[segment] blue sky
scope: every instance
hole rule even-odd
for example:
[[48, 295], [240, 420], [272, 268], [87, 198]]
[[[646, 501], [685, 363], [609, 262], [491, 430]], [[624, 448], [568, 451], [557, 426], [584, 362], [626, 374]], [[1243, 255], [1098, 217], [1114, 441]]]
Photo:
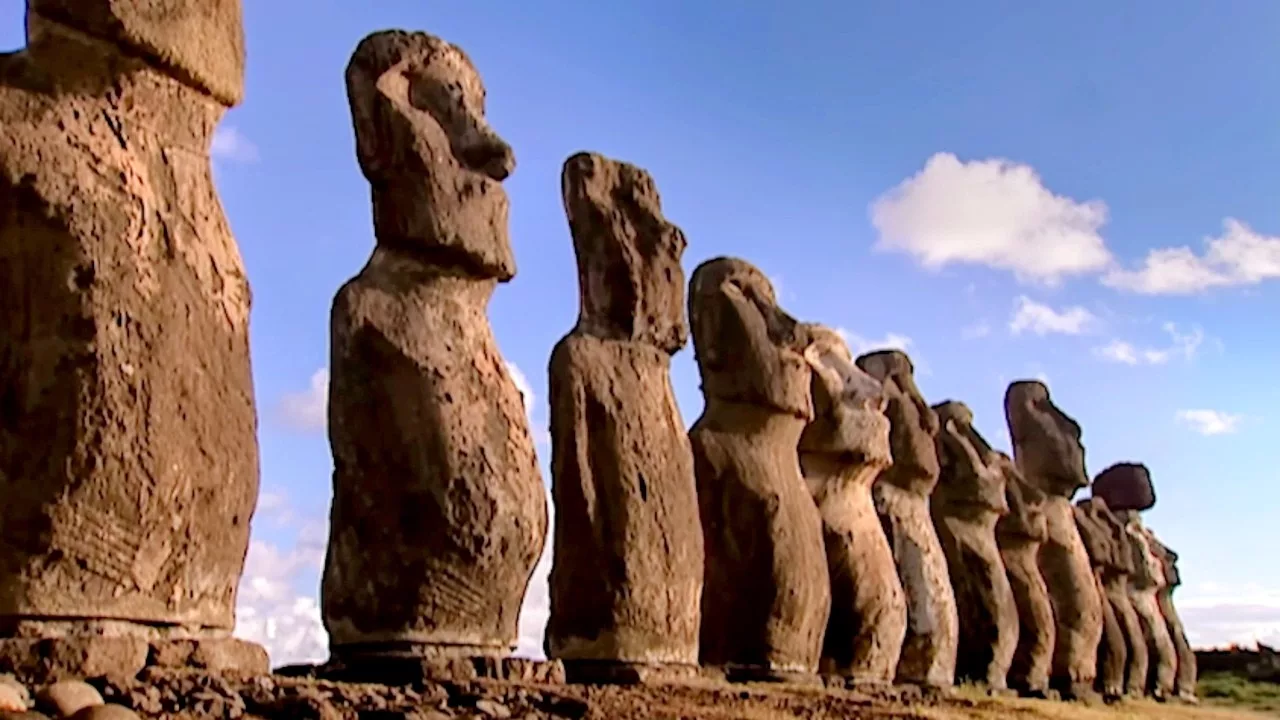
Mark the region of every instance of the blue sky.
[[[560, 164], [578, 149], [598, 151], [650, 169], [670, 217], [689, 236], [686, 269], [722, 253], [747, 258], [771, 275], [792, 315], [845, 329], [855, 350], [904, 344], [921, 369], [918, 382], [929, 401], [963, 400], [992, 444], [1007, 449], [1001, 398], [1009, 380], [1045, 377], [1058, 404], [1082, 423], [1090, 473], [1125, 459], [1150, 465], [1160, 499], [1146, 520], [1182, 557], [1183, 588], [1178, 596], [1195, 643], [1280, 638], [1280, 565], [1256, 555], [1273, 544], [1280, 499], [1274, 468], [1280, 346], [1273, 325], [1280, 306], [1280, 88], [1273, 79], [1280, 5], [1269, 0], [1036, 3], [1003, 2], [733, 3], [469, 2], [272, 0], [246, 2], [247, 101], [227, 116], [214, 147], [215, 176], [253, 286], [253, 352], [262, 446], [263, 493], [242, 601], [243, 634], [267, 639], [278, 661], [323, 653], [314, 606], [329, 490], [330, 457], [323, 431], [323, 370], [327, 361], [329, 303], [338, 286], [361, 268], [373, 247], [367, 185], [358, 171], [342, 73], [350, 53], [366, 33], [390, 27], [427, 30], [464, 47], [486, 79], [490, 123], [516, 149], [517, 169], [507, 183], [518, 276], [496, 292], [489, 314], [504, 354], [529, 381], [535, 434], [546, 434], [546, 363], [551, 347], [577, 319], [577, 273], [558, 191]], [[702, 404], [690, 349], [674, 361], [673, 377], [686, 423], [696, 419]], [[20, 47], [22, 2], [1, 0], [0, 45]], [[536, 644], [546, 591], [531, 589], [525, 649]]]

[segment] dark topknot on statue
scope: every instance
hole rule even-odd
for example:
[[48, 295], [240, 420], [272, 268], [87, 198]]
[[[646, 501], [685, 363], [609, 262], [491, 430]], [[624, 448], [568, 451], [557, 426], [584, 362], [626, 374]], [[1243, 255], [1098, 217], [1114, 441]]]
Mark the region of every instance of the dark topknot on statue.
[[1156, 501], [1155, 491], [1148, 468], [1140, 463], [1123, 462], [1112, 465], [1095, 477], [1092, 487], [1092, 493], [1094, 497], [1102, 498], [1110, 509], [1117, 512], [1130, 511], [1144, 511], [1153, 507]]
[[512, 149], [488, 124], [485, 118], [485, 91], [481, 77], [467, 55], [455, 45], [427, 33], [399, 31], [373, 33], [358, 45], [346, 69], [346, 80], [356, 139], [358, 163], [372, 187], [375, 233], [379, 244], [418, 253], [426, 263], [477, 277], [509, 281], [517, 270], [508, 237], [508, 199], [500, 184], [514, 171], [515, 159]]
[[681, 229], [664, 218], [660, 197], [652, 177], [644, 170], [632, 164], [610, 160], [598, 154], [581, 152], [565, 161], [561, 180], [563, 200], [578, 260], [581, 305], [578, 330], [599, 338], [645, 342], [672, 355], [686, 343], [688, 333], [684, 318], [684, 276], [679, 260], [688, 243]]

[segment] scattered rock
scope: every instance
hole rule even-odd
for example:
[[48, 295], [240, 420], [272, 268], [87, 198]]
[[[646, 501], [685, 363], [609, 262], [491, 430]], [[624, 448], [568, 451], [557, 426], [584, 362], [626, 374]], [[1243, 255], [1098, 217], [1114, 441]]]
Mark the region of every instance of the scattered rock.
[[501, 183], [514, 170], [514, 152], [485, 122], [483, 81], [462, 49], [428, 34], [386, 31], [367, 36], [355, 50], [346, 73], [359, 165], [372, 187], [376, 249], [364, 269], [337, 292], [331, 313], [331, 357], [328, 416], [334, 464], [334, 497], [321, 603], [334, 655], [355, 665], [360, 656], [496, 655], [516, 645], [519, 609], [535, 564], [542, 552], [548, 521], [545, 494], [521, 397], [493, 336], [486, 312], [496, 284], [512, 279], [516, 270], [508, 235], [508, 200]]
[[64, 680], [44, 687], [36, 695], [36, 702], [38, 709], [61, 717], [70, 717], [85, 708], [104, 704], [103, 696], [92, 686], [82, 681]]
[[939, 466], [934, 442], [940, 426], [935, 412], [926, 404], [913, 379], [914, 368], [907, 354], [893, 349], [859, 356], [857, 366], [883, 383], [889, 401], [886, 413], [890, 421], [893, 464], [882, 473], [873, 490], [877, 511], [893, 552], [907, 601], [908, 621], [905, 639], [896, 672], [896, 681], [944, 688], [954, 683], [958, 641], [958, 616], [946, 559], [929, 511], [929, 498], [938, 480]]
[[70, 716], [70, 720], [141, 720], [140, 716], [134, 711], [119, 705], [98, 705], [86, 707]]
[[798, 445], [801, 468], [821, 515], [832, 596], [831, 611], [824, 638], [820, 670], [825, 675], [838, 675], [841, 683], [892, 682], [906, 631], [907, 613], [905, 597], [890, 548], [874, 506], [871, 487], [892, 462], [889, 444], [889, 422], [884, 413], [887, 401], [882, 384], [857, 367], [846, 344], [834, 330], [813, 324], [808, 329], [813, 341], [804, 352], [812, 370], [811, 391], [815, 417], [805, 428]]
[[507, 706], [495, 701], [487, 699], [481, 699], [475, 703], [475, 709], [486, 717], [504, 719], [512, 717], [512, 712]]
[[31, 697], [26, 687], [10, 674], [0, 674], [0, 711], [14, 712], [27, 710], [31, 704]]

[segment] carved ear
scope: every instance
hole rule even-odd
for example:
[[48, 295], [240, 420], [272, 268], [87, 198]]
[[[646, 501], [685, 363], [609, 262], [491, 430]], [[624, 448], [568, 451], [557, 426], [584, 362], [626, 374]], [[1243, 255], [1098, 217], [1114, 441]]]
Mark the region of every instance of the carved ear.
[[980, 469], [985, 465], [982, 458], [957, 425], [954, 419], [949, 418], [944, 422], [943, 431], [950, 441], [951, 445], [958, 447], [960, 452], [967, 458], [972, 467]]

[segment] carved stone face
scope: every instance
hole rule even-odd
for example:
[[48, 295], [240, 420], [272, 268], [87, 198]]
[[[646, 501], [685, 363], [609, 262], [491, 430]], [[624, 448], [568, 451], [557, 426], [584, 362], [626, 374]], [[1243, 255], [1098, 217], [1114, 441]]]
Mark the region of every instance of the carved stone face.
[[345, 74], [355, 130], [359, 163], [373, 190], [375, 230], [379, 243], [412, 251], [431, 265], [453, 269], [477, 277], [509, 280], [516, 271], [508, 234], [508, 200], [501, 183], [515, 168], [513, 150], [487, 125], [484, 112], [485, 90], [476, 70], [462, 49], [428, 34], [388, 31], [372, 34], [358, 45]]
[[896, 350], [868, 353], [857, 359], [857, 365], [870, 376], [881, 381], [888, 399], [887, 414], [891, 424], [890, 438], [893, 464], [885, 473], [884, 480], [901, 487], [929, 495], [937, 481], [939, 468], [934, 439], [939, 430], [938, 418], [932, 409], [926, 404], [914, 382], [912, 363], [906, 354]]
[[709, 399], [762, 406], [806, 420], [811, 419], [810, 369], [802, 354], [809, 343], [805, 329], [777, 306], [774, 291], [767, 277], [751, 264], [737, 258], [717, 258], [705, 262], [694, 271], [690, 285], [690, 318], [696, 358], [701, 374], [704, 395]]
[[949, 401], [933, 406], [942, 427], [936, 438], [936, 449], [941, 470], [939, 484], [933, 496], [950, 506], [967, 505], [1004, 514], [1010, 510], [1005, 494], [1005, 476], [998, 466], [996, 453], [973, 426], [973, 413], [961, 402]]
[[596, 336], [647, 342], [670, 354], [676, 352], [688, 340], [685, 322], [684, 275], [680, 260], [687, 244], [683, 231], [663, 217], [660, 198], [652, 177], [641, 168], [594, 154], [579, 153], [566, 160], [562, 173], [562, 196], [576, 251], [581, 295], [580, 330]]
[[1165, 582], [1168, 587], [1176, 587], [1181, 584], [1181, 580], [1177, 565], [1178, 557], [1177, 553], [1160, 542], [1148, 528], [1147, 534], [1151, 548], [1162, 568]]
[[1001, 518], [997, 526], [998, 534], [1003, 538], [1018, 539], [1023, 541], [1042, 542], [1048, 538], [1047, 523], [1043, 507], [1046, 495], [1025, 481], [1012, 458], [1005, 454], [996, 452], [996, 466], [1004, 476], [1006, 498], [1010, 512]]
[[39, 19], [44, 18], [66, 25], [89, 35], [120, 46], [131, 55], [150, 58], [156, 66], [178, 79], [206, 92], [226, 106], [234, 106], [242, 100], [245, 50], [241, 0], [27, 0], [29, 42], [38, 42]]
[[1013, 445], [1016, 462], [1027, 481], [1049, 494], [1069, 498], [1078, 490], [1088, 484], [1079, 424], [1051, 402], [1047, 387], [1042, 383], [1034, 381], [1019, 381], [1011, 384], [1006, 392], [1005, 405], [1006, 418]]
[[849, 462], [883, 469], [891, 466], [890, 437], [890, 424], [885, 412], [888, 401], [882, 384], [857, 367], [845, 342], [835, 331], [821, 325], [807, 325], [812, 342], [803, 354], [813, 371], [810, 384], [815, 418], [806, 428], [801, 438], [799, 448], [801, 452], [832, 454], [848, 457]]
[[1073, 509], [1079, 531], [1093, 565], [1126, 575], [1134, 571], [1133, 562], [1123, 523], [1110, 510], [1101, 498], [1090, 498], [1079, 501]]

